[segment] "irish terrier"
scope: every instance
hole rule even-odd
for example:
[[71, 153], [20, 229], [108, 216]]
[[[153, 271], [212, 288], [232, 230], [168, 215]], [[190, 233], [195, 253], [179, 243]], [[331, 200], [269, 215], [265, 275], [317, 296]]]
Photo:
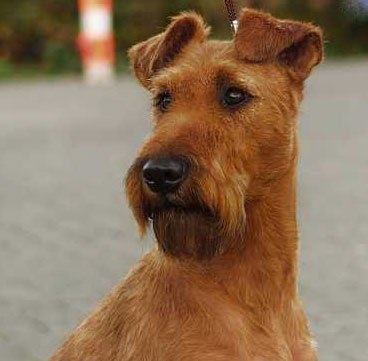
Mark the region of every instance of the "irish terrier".
[[174, 18], [166, 31], [133, 47], [129, 53], [136, 77], [153, 96], [154, 131], [152, 136], [144, 145], [128, 174], [126, 181], [127, 196], [142, 234], [151, 223], [157, 240], [157, 246], [140, 261], [127, 277], [73, 333], [51, 360], [58, 361], [309, 361], [317, 359], [312, 338], [297, 288], [298, 258], [298, 232], [296, 212], [296, 169], [298, 154], [297, 115], [303, 92], [303, 82], [323, 57], [322, 31], [313, 25], [292, 21], [282, 21], [264, 13], [245, 9], [239, 17], [239, 27], [232, 41], [207, 41], [209, 30], [197, 14], [184, 13]]

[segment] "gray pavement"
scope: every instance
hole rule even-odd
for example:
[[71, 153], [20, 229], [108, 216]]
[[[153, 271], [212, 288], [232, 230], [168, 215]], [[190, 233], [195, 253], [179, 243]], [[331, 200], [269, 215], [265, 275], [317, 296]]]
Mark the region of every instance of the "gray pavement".
[[[90, 88], [74, 80], [0, 84], [0, 361], [45, 361], [63, 338], [125, 274], [150, 245], [152, 240], [139, 241], [134, 222], [123, 197], [122, 178], [137, 149], [150, 129], [148, 96], [129, 78], [124, 78], [111, 87]], [[300, 169], [301, 290], [319, 346], [320, 359], [326, 361], [368, 361], [368, 355], [368, 191], [368, 60], [346, 63], [330, 63], [317, 70], [309, 83], [301, 117], [302, 153]]]

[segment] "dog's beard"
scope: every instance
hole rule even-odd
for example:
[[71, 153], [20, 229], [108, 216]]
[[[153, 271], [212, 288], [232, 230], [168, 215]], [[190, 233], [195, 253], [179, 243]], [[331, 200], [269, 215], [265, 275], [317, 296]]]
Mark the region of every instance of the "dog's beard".
[[210, 259], [231, 250], [237, 251], [244, 246], [244, 239], [246, 220], [244, 201], [243, 186], [228, 184], [228, 188], [219, 186], [216, 178], [207, 176], [200, 181], [193, 181], [173, 194], [165, 196], [154, 195], [146, 192], [139, 176], [139, 169], [135, 164], [129, 172], [126, 181], [126, 189], [129, 202], [139, 226], [142, 237], [146, 233], [147, 225], [151, 223], [159, 245], [162, 251], [175, 257], [182, 257], [202, 259]]
[[219, 224], [215, 216], [206, 211], [199, 208], [194, 209], [169, 206], [156, 211], [151, 215], [153, 228], [156, 237], [159, 245], [164, 252], [176, 257], [186, 257], [202, 259], [210, 259], [217, 255], [223, 253], [225, 244]]

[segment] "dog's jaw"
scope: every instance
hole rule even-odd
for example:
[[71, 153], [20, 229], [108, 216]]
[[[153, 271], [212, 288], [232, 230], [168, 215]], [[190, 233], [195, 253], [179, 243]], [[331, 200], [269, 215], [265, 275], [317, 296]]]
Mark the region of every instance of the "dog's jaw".
[[152, 224], [159, 245], [162, 251], [172, 256], [180, 258], [210, 259], [223, 252], [224, 242], [218, 225], [218, 221], [213, 216], [201, 209], [188, 209], [176, 207], [168, 207], [155, 212], [152, 217]]

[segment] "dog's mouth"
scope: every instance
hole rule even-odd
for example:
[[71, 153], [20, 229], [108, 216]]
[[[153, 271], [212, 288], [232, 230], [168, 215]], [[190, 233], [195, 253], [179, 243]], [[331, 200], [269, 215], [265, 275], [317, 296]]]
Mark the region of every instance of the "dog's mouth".
[[187, 215], [189, 217], [196, 216], [207, 219], [208, 221], [212, 220], [213, 222], [216, 218], [216, 215], [208, 208], [202, 205], [196, 203], [192, 203], [184, 204], [183, 202], [173, 201], [165, 197], [160, 203], [160, 204], [152, 207], [152, 206], [147, 209], [147, 215], [149, 220], [153, 221], [158, 218], [160, 218], [164, 215], [175, 217], [176, 215], [182, 217]]
[[150, 210], [148, 217], [151, 221], [156, 238], [161, 249], [165, 252], [177, 257], [196, 257], [209, 259], [221, 251], [222, 244], [216, 214], [203, 205], [196, 203], [185, 203], [166, 199]]

